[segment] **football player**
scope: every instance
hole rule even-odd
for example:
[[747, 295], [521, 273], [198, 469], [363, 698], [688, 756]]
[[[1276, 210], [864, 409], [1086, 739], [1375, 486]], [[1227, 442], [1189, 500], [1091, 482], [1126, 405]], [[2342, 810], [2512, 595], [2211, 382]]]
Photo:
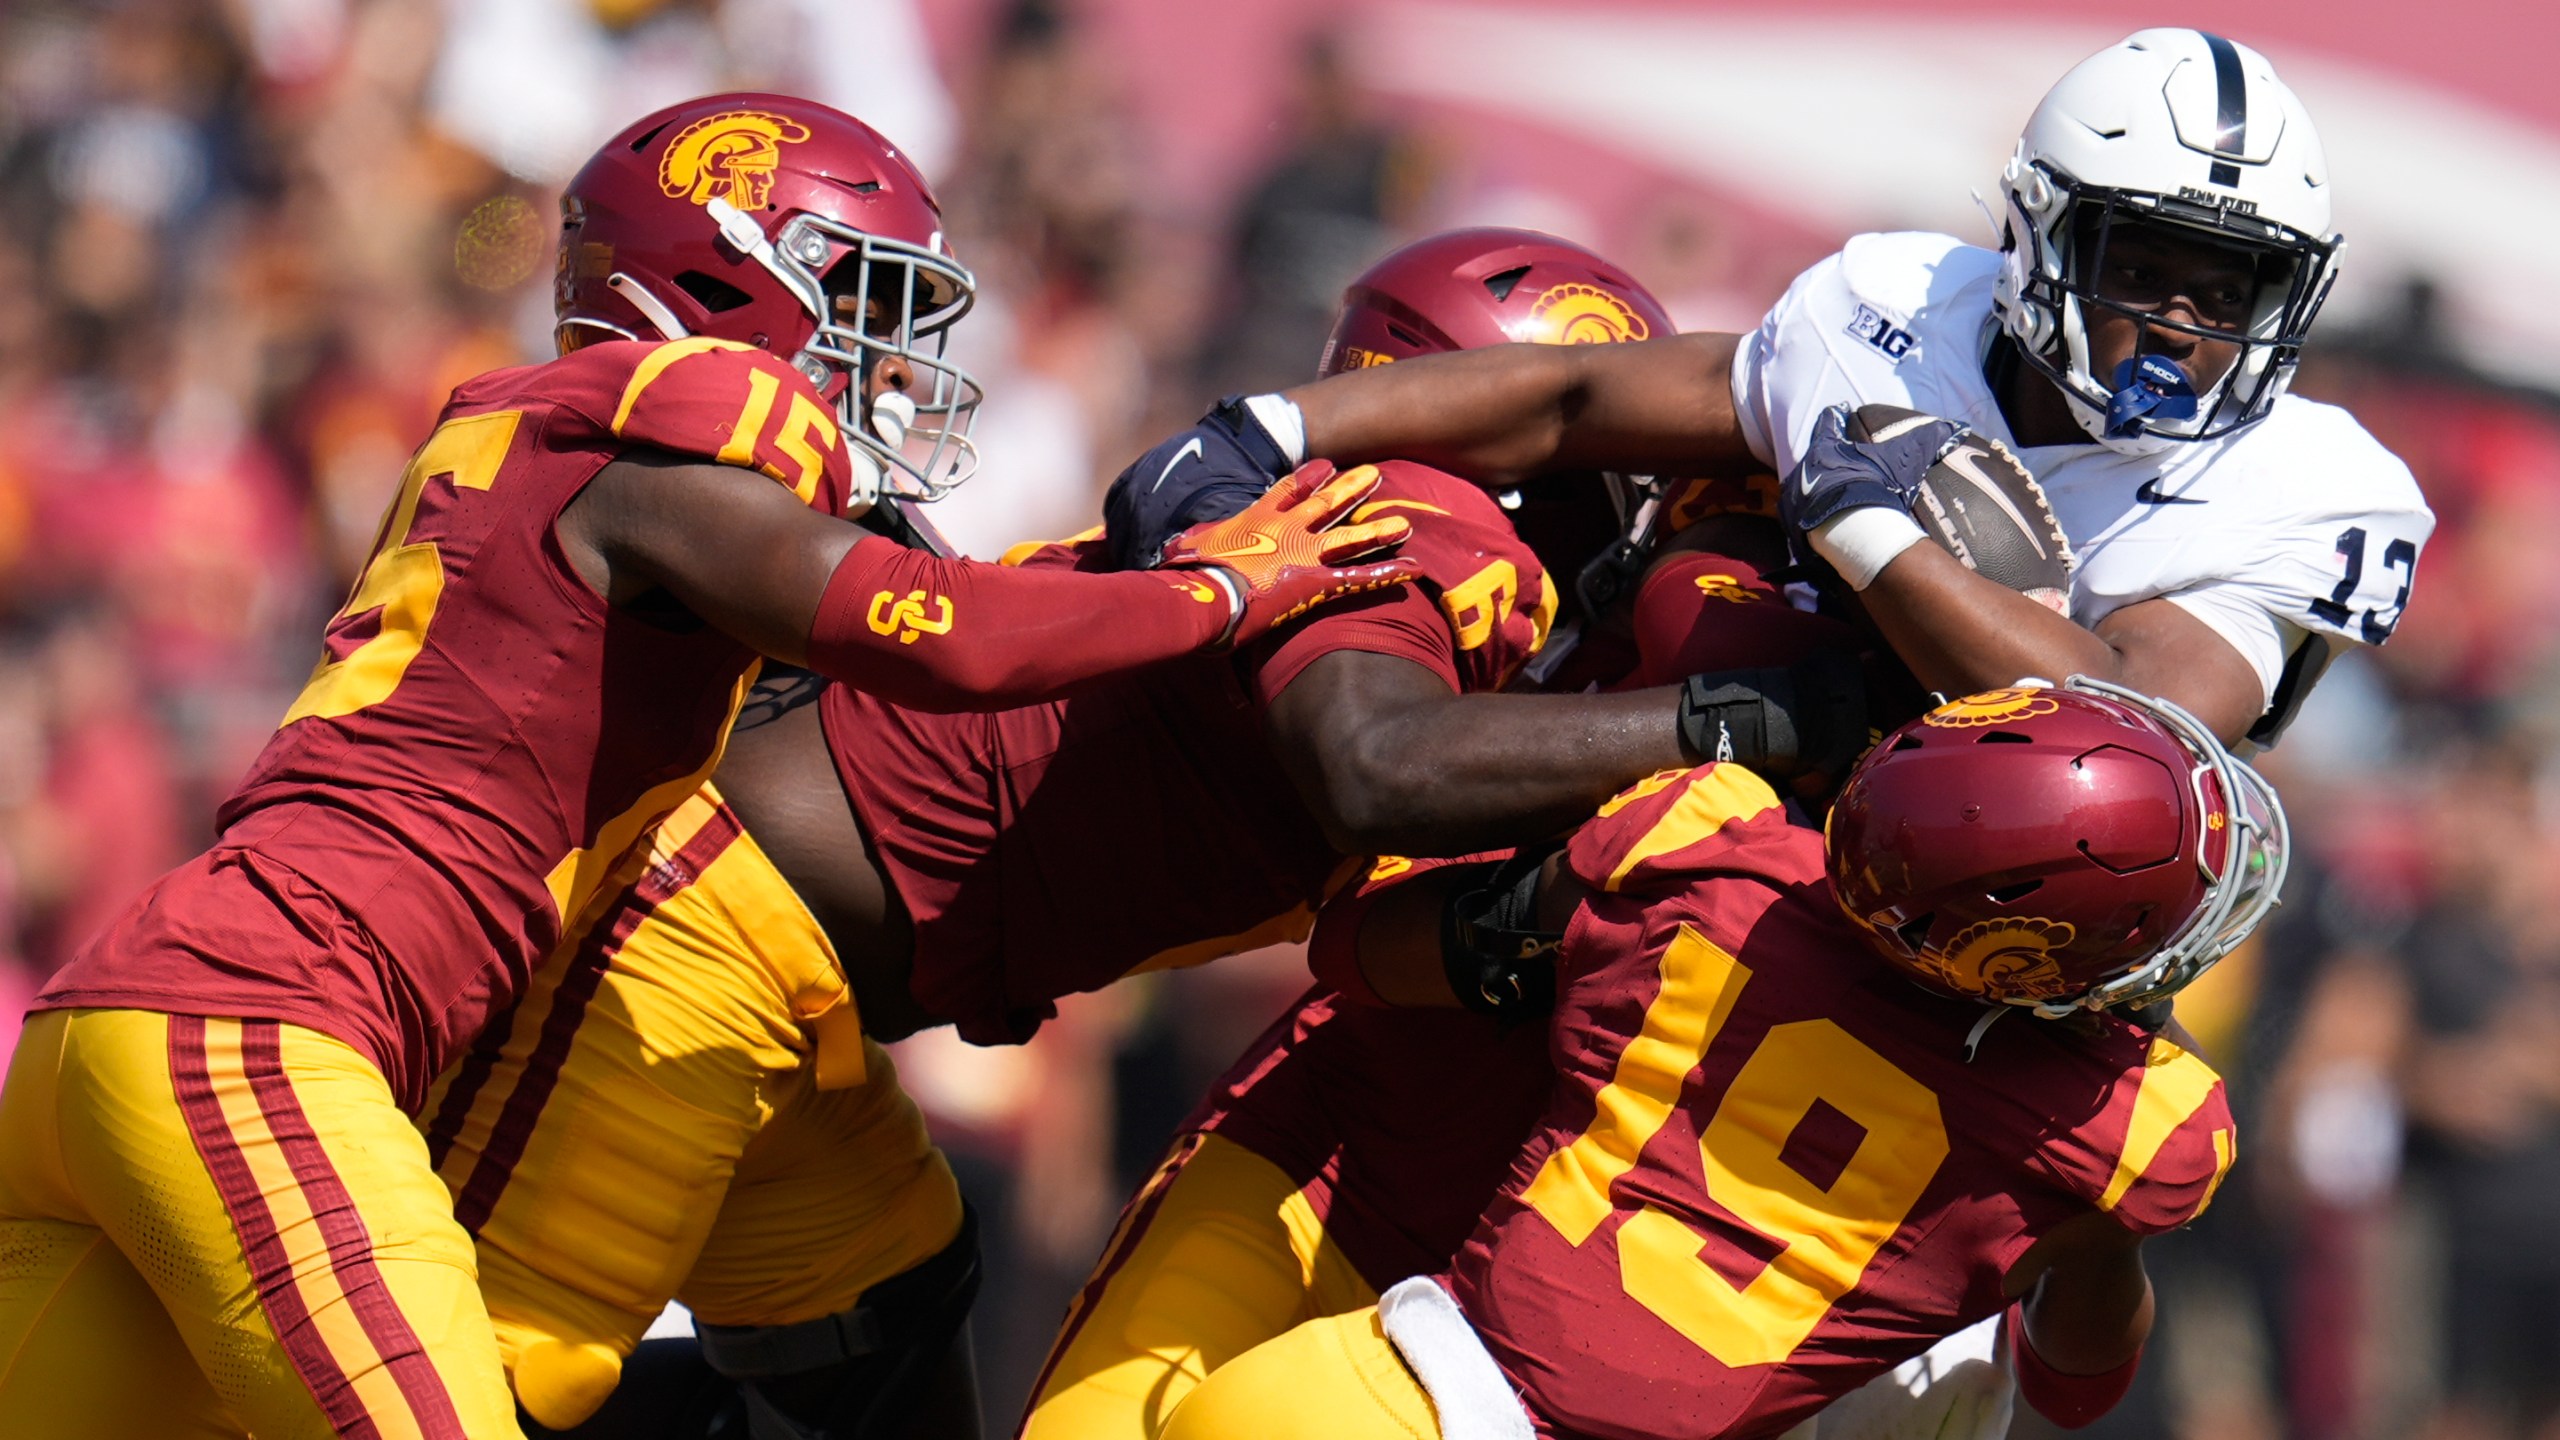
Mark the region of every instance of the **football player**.
[[[1025, 1440], [1148, 1440], [1207, 1372], [1306, 1319], [1362, 1308], [1399, 1279], [1445, 1268], [1495, 1191], [1553, 1083], [1540, 1027], [1481, 1013], [1384, 1007], [1360, 968], [1363, 937], [1383, 944], [1412, 933], [1443, 947], [1442, 909], [1456, 894], [1496, 883], [1505, 855], [1383, 860], [1323, 908], [1312, 944], [1319, 983], [1228, 1070], [1125, 1211], [1090, 1280], [1072, 1305], [1031, 1399]], [[1567, 692], [1592, 684], [1640, 688], [1700, 673], [1767, 673], [1819, 652], [1854, 653], [1861, 639], [1840, 620], [1793, 610], [1754, 565], [1726, 554], [1666, 553], [1638, 578], [1627, 554], [1609, 553], [1580, 590], [1624, 597], [1579, 616], [1581, 642], [1572, 656], [1542, 655], [1536, 678]], [[1405, 246], [1353, 281], [1323, 359], [1325, 374], [1521, 338], [1521, 322], [1538, 311], [1641, 339], [1604, 304], [1608, 297], [1512, 270], [1521, 258], [1492, 231], [1463, 231]], [[1690, 485], [1668, 497], [1652, 528], [1684, 546], [1711, 528], [1733, 541], [1758, 523], [1726, 519], [1757, 504], [1750, 488]], [[1589, 487], [1588, 477], [1553, 477], [1530, 486], [1533, 497]], [[1468, 947], [1445, 945], [1463, 963]]]
[[[1788, 479], [1778, 499], [1797, 553], [1835, 568], [1926, 686], [1959, 694], [2028, 674], [2089, 674], [2178, 700], [2228, 742], [2270, 745], [2337, 652], [2388, 639], [2405, 608], [2432, 519], [2408, 471], [2343, 412], [2285, 393], [2339, 260], [2326, 163], [2309, 115], [2260, 54], [2209, 32], [2152, 28], [2090, 58], [2065, 75], [2035, 110], [1999, 183], [2006, 214], [1996, 252], [1932, 234], [1865, 234], [1803, 274], [1751, 336], [1697, 334], [1605, 349], [1498, 348], [1368, 369], [1224, 408], [1171, 444], [1200, 443], [1194, 459], [1153, 484], [1168, 447], [1141, 461], [1110, 495], [1115, 553], [1136, 564], [1175, 521], [1228, 509], [1301, 456], [1410, 456], [1495, 484], [1560, 466], [1669, 474], [1765, 467]], [[1914, 479], [1944, 445], [1907, 444], [1889, 456], [1846, 439], [1841, 408], [1879, 401], [1941, 417], [2008, 445], [2039, 478], [2080, 561], [2068, 618], [1965, 569], [1910, 521]]]
[[[1551, 1099], [1499, 1197], [1447, 1272], [1398, 1284], [1374, 1308], [1309, 1322], [1216, 1371], [1173, 1412], [1166, 1437], [1761, 1437], [1778, 1435], [1940, 1337], [2005, 1311], [2007, 1353], [2028, 1402], [2064, 1425], [2086, 1424], [2129, 1385], [2152, 1319], [2140, 1240], [2200, 1214], [2235, 1155], [2235, 1131], [2216, 1072], [2177, 1041], [2118, 1016], [2171, 995], [2237, 944], [2271, 905], [2286, 859], [2283, 817], [2272, 790], [2175, 706], [2077, 676], [2061, 688], [2025, 684], [1944, 705], [1886, 738], [1849, 778], [1825, 834], [1793, 822], [1765, 782], [1729, 763], [1657, 776], [1614, 799], [1570, 841], [1540, 902], [1542, 924], [1561, 931]], [[1994, 1026], [2021, 1008], [2043, 1018]]]
[[467, 381], [408, 466], [374, 552], [280, 729], [220, 812], [215, 847], [159, 881], [41, 993], [0, 1105], [0, 1436], [180, 1434], [220, 1416], [263, 1436], [517, 1433], [467, 1237], [409, 1119], [435, 1076], [520, 990], [539, 959], [592, 924], [647, 862], [646, 835], [709, 775], [762, 654], [939, 707], [1022, 703], [1092, 678], [1251, 638], [1312, 604], [1412, 578], [1410, 562], [1337, 563], [1401, 536], [1401, 517], [1324, 529], [1362, 496], [1359, 483], [1285, 485], [1272, 503], [1179, 542], [1180, 567], [1159, 577], [1009, 570], [940, 558], [844, 522], [886, 496], [948, 483], [976, 393], [939, 347], [971, 295], [921, 179], [898, 151], [849, 116], [785, 97], [728, 94], [662, 111], [607, 143], [564, 202], [561, 359]]
[[[839, 687], [786, 689], [741, 721], [715, 780], [659, 829], [650, 866], [581, 942], [556, 949], [519, 1005], [439, 1085], [422, 1116], [431, 1157], [455, 1193], [519, 1400], [542, 1425], [624, 1435], [669, 1416], [600, 1411], [641, 1333], [671, 1296], [692, 1306], [712, 1365], [743, 1382], [757, 1434], [865, 1434], [897, 1422], [960, 1434], [969, 1391], [953, 1343], [975, 1276], [957, 1190], [874, 1038], [944, 1022], [985, 1043], [1026, 1038], [1063, 994], [1304, 934], [1315, 906], [1376, 850], [1446, 836], [1457, 846], [1555, 830], [1633, 777], [1684, 760], [1679, 686], [1608, 696], [1495, 696], [1580, 605], [1548, 573], [1576, 574], [1627, 530], [1588, 479], [1528, 490], [1508, 512], [1477, 488], [1419, 467], [1388, 463], [1361, 514], [1405, 514], [1421, 584], [1310, 617], [1239, 653], [1091, 687], [1063, 701], [985, 715], [932, 715]], [[1546, 236], [1478, 230], [1437, 246], [1439, 286], [1483, 295], [1481, 328], [1522, 338], [1564, 338], [1564, 318], [1604, 306], [1630, 336], [1668, 324], [1651, 297], [1596, 256]], [[1069, 572], [1103, 563], [1093, 541], [1023, 548], [1021, 568]]]

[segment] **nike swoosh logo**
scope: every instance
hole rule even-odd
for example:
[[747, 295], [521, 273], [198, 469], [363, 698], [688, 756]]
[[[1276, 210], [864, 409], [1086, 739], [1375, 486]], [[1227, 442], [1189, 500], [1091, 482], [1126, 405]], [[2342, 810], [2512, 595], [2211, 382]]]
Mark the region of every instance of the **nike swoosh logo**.
[[1276, 553], [1278, 546], [1275, 538], [1267, 534], [1253, 534], [1219, 552], [1216, 558], [1245, 557]]
[[2144, 481], [2137, 489], [2134, 497], [2138, 502], [2151, 505], [2188, 504], [2202, 504], [2208, 502], [2203, 498], [2164, 495], [2159, 492], [2160, 478], [2155, 476]]
[[1194, 436], [1187, 444], [1176, 452], [1167, 462], [1151, 485], [1149, 493], [1153, 493], [1185, 458], [1200, 456], [1204, 450], [1200, 437]]

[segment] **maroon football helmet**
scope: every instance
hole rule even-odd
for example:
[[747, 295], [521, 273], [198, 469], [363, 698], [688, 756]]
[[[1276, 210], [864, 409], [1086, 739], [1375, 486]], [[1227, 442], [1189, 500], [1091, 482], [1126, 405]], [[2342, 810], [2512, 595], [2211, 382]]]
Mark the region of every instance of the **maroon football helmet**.
[[2173, 994], [2238, 945], [2276, 902], [2286, 868], [2289, 832], [2274, 789], [2177, 705], [2076, 675], [2060, 687], [2031, 681], [1949, 702], [1886, 737], [1854, 771], [1833, 807], [1826, 830], [1831, 880], [1843, 908], [1892, 963], [1929, 987], [1959, 997], [2029, 1007], [2050, 1018], [2081, 1009], [2144, 1005]]
[[1656, 299], [1623, 271], [1580, 245], [1532, 230], [1485, 227], [1446, 232], [1406, 245], [1382, 259], [1350, 284], [1318, 371], [1323, 376], [1419, 355], [1514, 342], [1577, 344], [1634, 341], [1676, 333], [1676, 327]]
[[[858, 501], [883, 492], [918, 501], [940, 497], [976, 468], [967, 429], [981, 394], [976, 381], [943, 357], [947, 331], [973, 303], [974, 280], [949, 252], [937, 203], [911, 161], [869, 126], [824, 105], [782, 95], [733, 92], [691, 100], [643, 118], [606, 143], [570, 182], [561, 199], [563, 224], [555, 291], [558, 341], [564, 350], [599, 336], [652, 339], [704, 336], [752, 344], [788, 359], [835, 405], [852, 440]], [[864, 402], [861, 378], [883, 355], [906, 360], [917, 389]]]
[[[1675, 334], [1676, 327], [1655, 297], [1625, 272], [1583, 246], [1525, 228], [1478, 227], [1439, 234], [1402, 246], [1350, 283], [1320, 361], [1319, 377], [1421, 355], [1518, 342], [1569, 344], [1619, 343]], [[1578, 611], [1597, 611], [1640, 572], [1652, 523], [1654, 486], [1640, 477], [1605, 474], [1601, 478], [1615, 516], [1590, 504], [1591, 476], [1555, 475], [1499, 494], [1521, 536], [1556, 570], [1577, 577], [1559, 636], [1571, 636]], [[1550, 664], [1571, 646], [1558, 645]]]

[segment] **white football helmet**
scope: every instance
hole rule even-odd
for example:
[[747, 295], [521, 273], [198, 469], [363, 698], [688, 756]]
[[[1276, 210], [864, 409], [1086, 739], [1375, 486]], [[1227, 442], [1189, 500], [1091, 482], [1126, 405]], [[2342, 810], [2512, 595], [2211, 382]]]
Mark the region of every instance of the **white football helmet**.
[[[2062, 387], [2079, 422], [2104, 445], [2136, 453], [2225, 435], [2264, 416], [2289, 384], [2303, 340], [2334, 279], [2344, 240], [2330, 230], [2331, 205], [2323, 150], [2306, 111], [2262, 55], [2219, 36], [2190, 29], [2144, 29], [2071, 69], [2037, 106], [2001, 179], [2007, 203], [1997, 313], [2027, 362]], [[2171, 226], [2252, 258], [2257, 270], [2256, 298], [2244, 333], [2154, 319], [2141, 307], [2101, 297], [2096, 284], [2113, 226]], [[2110, 377], [2093, 374], [2084, 320], [2091, 306], [2137, 315], [2153, 327], [2242, 344], [2232, 369], [2198, 396], [2160, 361], [2145, 369], [2139, 356]]]

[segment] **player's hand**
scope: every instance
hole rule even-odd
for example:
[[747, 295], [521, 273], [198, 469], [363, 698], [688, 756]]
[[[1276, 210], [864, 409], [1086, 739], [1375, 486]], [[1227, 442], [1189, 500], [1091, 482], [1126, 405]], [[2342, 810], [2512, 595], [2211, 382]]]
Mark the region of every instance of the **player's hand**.
[[1813, 553], [1809, 537], [1824, 524], [1858, 508], [1885, 507], [1910, 515], [1926, 473], [1953, 440], [1967, 431], [1954, 422], [1918, 415], [1893, 423], [1869, 439], [1847, 404], [1829, 407], [1817, 419], [1802, 459], [1780, 488], [1779, 516], [1800, 558]]
[[1359, 524], [1336, 523], [1375, 490], [1380, 478], [1375, 466], [1363, 466], [1338, 475], [1329, 461], [1307, 463], [1234, 516], [1189, 528], [1165, 544], [1163, 566], [1213, 568], [1228, 582], [1238, 608], [1221, 644], [1243, 643], [1314, 607], [1348, 596], [1413, 581], [1421, 573], [1417, 561], [1385, 558], [1409, 536], [1410, 524], [1399, 515]]
[[1169, 538], [1187, 527], [1235, 516], [1267, 491], [1291, 466], [1285, 453], [1237, 397], [1227, 397], [1197, 423], [1146, 452], [1116, 477], [1105, 498], [1106, 546], [1111, 560], [1122, 569], [1142, 569], [1158, 564]]

